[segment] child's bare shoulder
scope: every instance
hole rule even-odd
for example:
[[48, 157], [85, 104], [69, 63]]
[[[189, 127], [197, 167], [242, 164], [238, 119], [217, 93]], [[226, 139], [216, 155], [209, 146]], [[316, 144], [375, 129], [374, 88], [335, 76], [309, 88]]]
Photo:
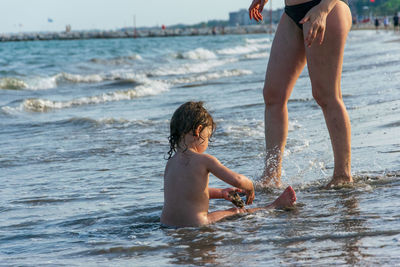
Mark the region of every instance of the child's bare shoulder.
[[199, 154], [201, 161], [207, 166], [211, 166], [221, 164], [219, 160], [214, 156], [207, 154]]

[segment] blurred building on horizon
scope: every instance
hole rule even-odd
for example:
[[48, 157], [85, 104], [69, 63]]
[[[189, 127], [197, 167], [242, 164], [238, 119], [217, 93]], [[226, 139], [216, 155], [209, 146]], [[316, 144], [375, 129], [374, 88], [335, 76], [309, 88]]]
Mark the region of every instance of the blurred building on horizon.
[[[249, 25], [253, 25], [260, 24], [254, 20], [250, 20], [248, 10], [244, 9], [240, 10], [235, 12], [230, 12], [229, 15], [229, 19], [228, 24], [231, 26]], [[284, 11], [284, 9], [280, 9], [272, 10], [264, 9], [262, 13], [264, 19], [263, 20], [262, 24], [267, 24], [271, 23], [275, 24], [279, 22], [280, 18]]]

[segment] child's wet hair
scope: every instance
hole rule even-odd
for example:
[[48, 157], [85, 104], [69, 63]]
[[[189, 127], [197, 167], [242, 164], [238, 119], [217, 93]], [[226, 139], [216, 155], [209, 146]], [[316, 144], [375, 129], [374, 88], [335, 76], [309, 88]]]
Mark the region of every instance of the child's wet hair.
[[170, 150], [168, 152], [168, 160], [172, 157], [173, 153], [176, 152], [178, 147], [181, 140], [185, 135], [189, 133], [194, 135], [197, 128], [201, 125], [203, 130], [208, 127], [211, 127], [213, 134], [216, 126], [211, 115], [209, 113], [204, 107], [202, 101], [196, 102], [191, 101], [183, 104], [175, 111], [171, 119], [170, 126], [170, 135], [168, 138], [170, 146]]

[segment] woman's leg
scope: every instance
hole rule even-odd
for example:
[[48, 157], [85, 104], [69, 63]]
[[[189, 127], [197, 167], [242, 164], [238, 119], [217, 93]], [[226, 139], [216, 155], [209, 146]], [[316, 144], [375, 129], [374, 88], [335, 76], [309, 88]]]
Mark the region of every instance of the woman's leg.
[[265, 184], [279, 187], [281, 184], [281, 165], [283, 152], [286, 142], [288, 127], [288, 120], [287, 103], [296, 81], [301, 73], [306, 63], [303, 37], [302, 32], [298, 26], [285, 14], [283, 14], [277, 29], [272, 45], [266, 75], [263, 93], [265, 105], [265, 128], [266, 150], [266, 159], [265, 168], [262, 179]]
[[[329, 186], [341, 183], [352, 182], [351, 171], [351, 127], [350, 122], [342, 97], [340, 85], [343, 59], [343, 55], [346, 39], [351, 26], [351, 15], [348, 6], [342, 2], [338, 2], [327, 17], [325, 37], [322, 45], [313, 43], [311, 47], [306, 49], [307, 61], [312, 87], [313, 96], [322, 109], [330, 136], [334, 155], [334, 171], [332, 181], [327, 185]], [[304, 35], [308, 30], [309, 26], [306, 22], [304, 26]]]

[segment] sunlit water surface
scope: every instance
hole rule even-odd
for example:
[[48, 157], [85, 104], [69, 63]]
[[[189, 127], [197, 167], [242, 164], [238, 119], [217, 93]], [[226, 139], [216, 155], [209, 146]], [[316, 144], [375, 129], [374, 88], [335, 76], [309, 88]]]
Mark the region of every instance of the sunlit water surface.
[[[188, 100], [204, 100], [217, 122], [217, 132], [208, 152], [216, 156], [227, 166], [258, 181], [264, 166], [264, 132], [262, 87], [272, 39], [270, 35], [254, 35], [67, 41], [0, 43], [0, 265], [63, 265], [67, 266], [130, 265], [187, 265], [251, 266], [307, 264], [320, 265], [400, 265], [400, 115], [400, 36], [389, 32], [359, 31], [350, 33], [345, 51], [342, 81], [343, 97], [352, 121], [352, 170], [356, 183], [355, 187], [338, 190], [325, 190], [321, 187], [329, 180], [333, 170], [333, 156], [322, 112], [312, 98], [309, 78], [306, 68], [297, 83], [288, 105], [290, 118], [288, 142], [284, 158], [283, 183], [292, 185], [297, 192], [299, 206], [293, 211], [271, 211], [239, 216], [204, 228], [162, 229], [159, 222], [163, 201], [163, 172], [168, 144], [169, 118], [179, 105]], [[273, 200], [282, 190], [260, 190], [256, 194], [255, 206], [261, 206]], [[222, 200], [211, 200], [210, 210], [230, 208], [231, 204]], [[222, 187], [223, 183], [211, 176], [211, 186]]]

